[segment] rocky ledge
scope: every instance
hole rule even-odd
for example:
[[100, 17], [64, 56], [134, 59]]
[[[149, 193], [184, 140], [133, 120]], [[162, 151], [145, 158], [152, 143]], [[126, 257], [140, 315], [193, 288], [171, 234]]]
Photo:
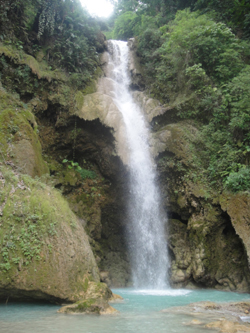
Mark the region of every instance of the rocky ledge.
[[77, 302], [73, 304], [64, 306], [58, 311], [59, 313], [74, 314], [79, 314], [83, 313], [88, 314], [101, 314], [99, 315], [115, 314], [119, 312], [109, 305], [108, 301], [113, 302], [119, 301], [122, 299], [121, 296], [112, 293], [105, 283], [101, 283], [97, 284], [93, 283], [90, 283], [86, 294], [84, 298]]
[[243, 302], [220, 303], [208, 302], [198, 302], [189, 304], [185, 306], [175, 307], [168, 309], [163, 310], [163, 312], [178, 315], [181, 317], [186, 316], [190, 317], [190, 321], [183, 322], [183, 325], [189, 326], [191, 325], [214, 330], [218, 330], [219, 332], [232, 333], [246, 333], [250, 332], [250, 314], [250, 301], [245, 301]]

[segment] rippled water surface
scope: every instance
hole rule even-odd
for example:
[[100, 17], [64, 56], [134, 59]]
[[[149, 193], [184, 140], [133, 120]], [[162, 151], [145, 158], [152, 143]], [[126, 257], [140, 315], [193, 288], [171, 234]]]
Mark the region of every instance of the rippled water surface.
[[191, 291], [185, 290], [167, 290], [159, 291], [151, 290], [116, 289], [112, 291], [124, 297], [124, 302], [112, 304], [120, 313], [112, 316], [78, 315], [73, 315], [57, 314], [58, 306], [41, 304], [22, 304], [18, 303], [0, 304], [0, 333], [14, 333], [18, 332], [22, 333], [59, 332], [57, 333], [75, 332], [94, 333], [99, 332], [108, 333], [123, 332], [150, 333], [154, 332], [159, 333], [163, 332], [170, 333], [176, 332], [181, 333], [193, 333], [214, 332], [210, 330], [205, 330], [200, 327], [188, 326], [184, 324], [189, 322], [194, 318], [187, 316], [178, 316], [171, 314], [161, 312], [161, 310], [174, 306], [186, 305], [193, 302], [202, 301], [214, 301], [221, 302], [238, 301], [250, 298], [250, 294], [241, 294], [208, 290]]

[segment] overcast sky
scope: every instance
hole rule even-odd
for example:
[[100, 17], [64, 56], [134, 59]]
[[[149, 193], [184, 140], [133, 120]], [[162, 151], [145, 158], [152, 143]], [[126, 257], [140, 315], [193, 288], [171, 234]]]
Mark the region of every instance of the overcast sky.
[[91, 15], [96, 16], [102, 17], [106, 17], [110, 16], [113, 10], [113, 7], [110, 2], [109, 2], [105, 0], [81, 0], [81, 2]]

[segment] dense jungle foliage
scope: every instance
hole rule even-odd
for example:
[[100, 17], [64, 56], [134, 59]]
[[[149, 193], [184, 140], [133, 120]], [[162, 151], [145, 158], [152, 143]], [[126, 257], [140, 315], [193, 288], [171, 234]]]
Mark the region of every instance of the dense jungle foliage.
[[0, 0], [0, 40], [5, 44], [11, 44], [31, 55], [35, 57], [40, 50], [46, 61], [51, 65], [51, 69], [60, 69], [65, 71], [70, 74], [74, 74], [75, 81], [82, 82], [83, 86], [89, 80], [97, 68], [98, 64], [98, 57], [97, 52], [103, 51], [103, 36], [100, 31], [100, 27], [97, 21], [90, 16], [83, 8], [79, 0]]
[[250, 186], [250, 134], [249, 130], [250, 120], [250, 44], [248, 39], [250, 35], [250, 0], [191, 0], [187, 1], [179, 0], [145, 0], [141, 1], [133, 0], [119, 0], [115, 2], [116, 10], [116, 18], [112, 32], [113, 38], [126, 40], [131, 37], [136, 37], [137, 43], [137, 51], [145, 70], [148, 92], [167, 106], [175, 109], [175, 120], [190, 119], [196, 122], [200, 129], [200, 134], [197, 140], [195, 149], [202, 158], [205, 170], [210, 183], [217, 187], [221, 185], [232, 191], [249, 190]]

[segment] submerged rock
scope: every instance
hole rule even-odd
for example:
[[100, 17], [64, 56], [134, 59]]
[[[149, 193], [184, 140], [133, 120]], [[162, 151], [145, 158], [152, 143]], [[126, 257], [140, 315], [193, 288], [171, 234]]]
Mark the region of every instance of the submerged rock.
[[220, 303], [208, 302], [198, 302], [189, 304], [189, 305], [170, 308], [162, 311], [166, 313], [170, 313], [181, 316], [186, 315], [193, 317], [197, 317], [186, 323], [183, 325], [199, 325], [204, 328], [213, 329], [219, 330], [219, 332], [231, 333], [244, 333], [250, 332], [250, 325], [248, 322], [244, 322], [244, 318], [248, 318], [245, 313], [246, 309], [250, 309], [250, 301], [242, 302]]
[[246, 327], [246, 326], [233, 321], [227, 320], [222, 320], [218, 321], [212, 322], [204, 326], [206, 327], [206, 328], [219, 330], [219, 332], [230, 333], [249, 333], [250, 331], [250, 327]]
[[109, 305], [106, 301], [97, 299], [90, 299], [86, 300], [80, 301], [71, 305], [69, 305], [62, 307], [59, 311], [58, 309], [58, 313], [73, 314], [97, 314], [101, 315], [110, 314], [114, 314], [118, 313], [118, 311]]

